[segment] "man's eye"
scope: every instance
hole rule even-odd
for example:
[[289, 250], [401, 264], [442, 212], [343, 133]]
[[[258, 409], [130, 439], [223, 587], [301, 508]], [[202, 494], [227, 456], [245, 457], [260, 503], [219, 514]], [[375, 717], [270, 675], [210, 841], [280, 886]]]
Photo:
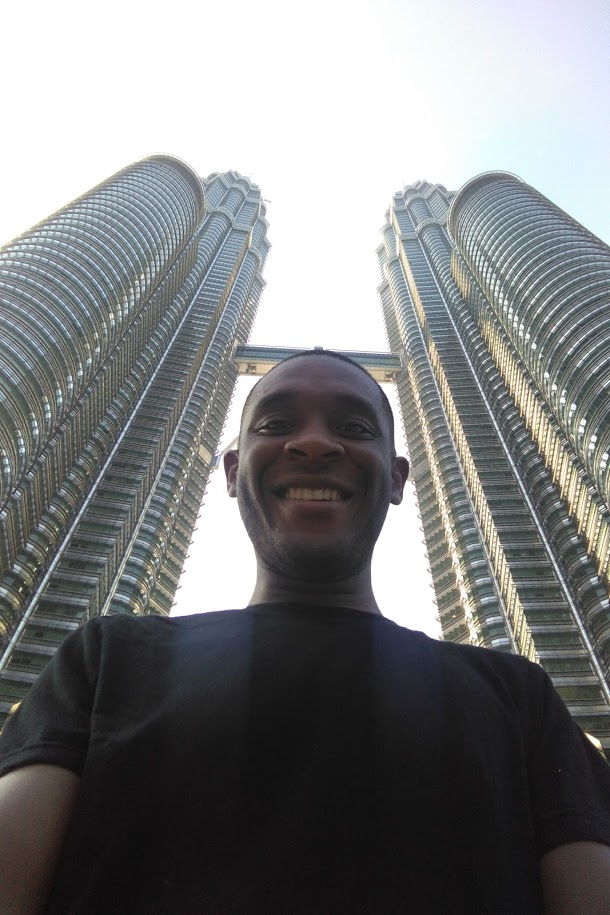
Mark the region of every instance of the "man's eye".
[[350, 421], [341, 424], [338, 428], [341, 433], [351, 437], [366, 438], [370, 438], [374, 437], [375, 433], [373, 429], [365, 423], [358, 421]]
[[290, 422], [288, 420], [280, 419], [268, 419], [270, 420], [265, 420], [257, 424], [256, 431], [271, 434], [282, 434], [289, 430], [290, 426]]

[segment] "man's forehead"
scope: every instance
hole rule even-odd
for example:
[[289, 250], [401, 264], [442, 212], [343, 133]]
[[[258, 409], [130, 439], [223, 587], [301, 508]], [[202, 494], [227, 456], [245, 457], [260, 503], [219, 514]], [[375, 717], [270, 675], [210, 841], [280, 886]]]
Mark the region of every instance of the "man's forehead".
[[320, 394], [327, 398], [347, 404], [367, 406], [375, 415], [382, 412], [381, 397], [375, 381], [357, 367], [340, 360], [321, 357], [314, 357], [295, 358], [279, 365], [256, 385], [249, 404], [249, 413], [271, 403], [297, 401], [302, 396], [312, 394]]

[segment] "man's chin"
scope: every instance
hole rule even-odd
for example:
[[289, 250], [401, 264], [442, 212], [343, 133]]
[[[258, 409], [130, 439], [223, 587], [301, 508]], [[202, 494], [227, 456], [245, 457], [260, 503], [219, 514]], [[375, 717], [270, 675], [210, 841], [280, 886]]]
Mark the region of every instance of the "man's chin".
[[334, 582], [343, 580], [359, 573], [367, 564], [367, 558], [360, 555], [360, 550], [356, 549], [354, 544], [345, 544], [337, 545], [336, 541], [331, 544], [312, 543], [307, 545], [302, 542], [295, 544], [283, 543], [274, 550], [269, 551], [269, 558], [273, 558], [269, 564], [275, 571], [289, 578], [311, 582]]

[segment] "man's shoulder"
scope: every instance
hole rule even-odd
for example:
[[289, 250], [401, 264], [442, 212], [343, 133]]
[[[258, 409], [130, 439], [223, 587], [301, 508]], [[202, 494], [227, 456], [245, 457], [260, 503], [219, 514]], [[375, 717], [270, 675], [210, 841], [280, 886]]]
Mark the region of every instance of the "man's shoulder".
[[474, 688], [487, 688], [513, 702], [521, 697], [531, 696], [533, 692], [543, 691], [549, 678], [541, 667], [522, 656], [508, 651], [435, 639], [422, 633], [402, 630], [411, 634], [403, 636], [405, 642], [415, 640], [419, 651], [427, 655], [428, 663], [441, 673], [446, 686], [450, 691], [454, 683], [460, 694], [469, 685]]
[[512, 652], [491, 647], [486, 647], [440, 640], [430, 640], [435, 643], [438, 651], [448, 664], [485, 670], [495, 670], [522, 676], [527, 674], [534, 670], [540, 670], [539, 666], [520, 655]]
[[231, 609], [222, 611], [197, 613], [180, 616], [165, 616], [154, 614], [143, 616], [133, 616], [126, 614], [120, 614], [96, 617], [86, 623], [78, 632], [84, 641], [92, 640], [98, 642], [142, 642], [155, 641], [170, 642], [194, 639], [200, 633], [216, 633], [220, 635], [243, 622], [244, 610]]

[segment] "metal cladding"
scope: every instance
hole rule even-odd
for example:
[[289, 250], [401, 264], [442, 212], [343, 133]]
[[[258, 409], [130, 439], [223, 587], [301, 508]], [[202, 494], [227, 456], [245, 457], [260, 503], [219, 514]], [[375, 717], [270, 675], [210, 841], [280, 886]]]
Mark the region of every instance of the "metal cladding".
[[232, 354], [235, 344], [246, 344], [264, 284], [262, 272], [268, 249], [264, 208], [258, 187], [234, 171], [203, 180], [176, 158], [156, 156], [131, 165], [0, 250], [0, 645], [0, 717], [21, 698], [66, 633], [94, 615], [109, 613], [169, 613], [237, 376]]
[[545, 666], [578, 722], [610, 749], [610, 603], [607, 596], [610, 535], [606, 497], [601, 485], [606, 470], [610, 397], [603, 386], [608, 375], [608, 248], [519, 179], [502, 172], [477, 177], [456, 194], [422, 181], [396, 194], [386, 219], [378, 254], [382, 277], [379, 290], [391, 351], [403, 355], [405, 366], [398, 388], [442, 629], [447, 639], [522, 653]]
[[121, 340], [170, 267], [180, 257], [190, 242], [204, 212], [203, 189], [197, 176], [168, 159], [154, 159], [132, 166], [0, 251], [0, 340], [0, 396], [4, 408], [0, 428], [0, 505], [4, 504], [25, 472], [47, 444], [52, 433], [65, 418]]
[[600, 497], [608, 504], [610, 479], [610, 415], [608, 390], [610, 386], [610, 248], [531, 187], [512, 175], [490, 172], [466, 184], [454, 199], [449, 220], [449, 229], [460, 253], [557, 422], [574, 449]]

